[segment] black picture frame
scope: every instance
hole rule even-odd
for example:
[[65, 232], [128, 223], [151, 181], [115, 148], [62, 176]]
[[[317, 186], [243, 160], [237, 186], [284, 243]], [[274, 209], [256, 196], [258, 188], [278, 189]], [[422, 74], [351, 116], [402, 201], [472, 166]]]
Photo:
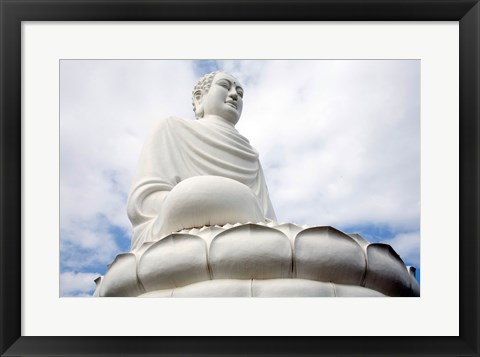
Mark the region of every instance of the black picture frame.
[[[1, 172], [0, 201], [1, 256], [0, 261], [1, 311], [0, 352], [2, 356], [118, 356], [150, 355], [169, 356], [247, 356], [284, 355], [299, 356], [308, 355], [361, 356], [381, 355], [390, 356], [479, 356], [479, 223], [479, 125], [480, 9], [479, 0], [227, 0], [124, 0], [120, 1], [100, 0], [0, 0], [1, 30], [1, 93], [0, 100], [1, 116], [0, 125], [1, 145], [0, 168]], [[456, 337], [25, 337], [21, 336], [21, 216], [22, 209], [21, 94], [21, 21], [194, 21], [444, 21], [459, 21], [460, 41], [460, 260], [459, 272], [460, 282], [460, 336]]]

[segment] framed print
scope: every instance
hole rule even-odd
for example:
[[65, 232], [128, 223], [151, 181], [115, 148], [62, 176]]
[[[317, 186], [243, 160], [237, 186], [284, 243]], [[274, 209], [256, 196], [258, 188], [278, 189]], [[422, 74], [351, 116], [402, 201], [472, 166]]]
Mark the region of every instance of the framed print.
[[[374, 296], [413, 297], [419, 295], [420, 261], [420, 60], [306, 60], [157, 60], [129, 60], [61, 59], [60, 64], [60, 297], [210, 297], [357, 297]], [[196, 121], [192, 108], [191, 85], [199, 76], [221, 70], [236, 74], [219, 73], [206, 76], [201, 83], [217, 83], [211, 77], [239, 78], [237, 93], [231, 92], [228, 101], [240, 111], [215, 110], [228, 118], [213, 116], [207, 103], [207, 115], [200, 112]], [[163, 216], [159, 221], [142, 208], [146, 191], [166, 195], [165, 208], [177, 201], [172, 199], [188, 188], [191, 212], [184, 203], [174, 217]], [[402, 284], [394, 285], [376, 278], [376, 254], [396, 264]], [[229, 268], [224, 267], [220, 244], [233, 244], [235, 235], [244, 237], [230, 253]], [[146, 127], [153, 127], [155, 134], [141, 152], [146, 166], [135, 164]], [[187, 249], [198, 258], [196, 267], [177, 272]], [[174, 277], [168, 279], [167, 268], [158, 265], [157, 254], [168, 255]], [[339, 249], [343, 242], [352, 255], [336, 254], [337, 260], [326, 260], [328, 250]], [[250, 189], [240, 195], [240, 187], [218, 177], [238, 181]], [[153, 222], [162, 222], [160, 238], [152, 232]], [[193, 196], [215, 186], [214, 191], [198, 200]], [[320, 252], [315, 260], [304, 250], [307, 246]], [[171, 130], [175, 140], [157, 140]], [[382, 202], [397, 202], [389, 210], [381, 209]], [[399, 250], [400, 262], [385, 244]], [[127, 191], [132, 176], [136, 178], [129, 195]], [[198, 215], [198, 206], [203, 206], [207, 216]], [[132, 240], [131, 225], [127, 218], [136, 225]], [[368, 267], [362, 245], [370, 256]], [[332, 242], [323, 248], [319, 246], [323, 240]], [[233, 251], [250, 251], [240, 257]], [[205, 180], [214, 180], [217, 184], [205, 185]], [[166, 245], [171, 238], [175, 248]], [[177, 212], [173, 207], [162, 212]], [[393, 114], [391, 108], [403, 108]], [[160, 80], [151, 81], [152, 73]], [[269, 247], [257, 245], [268, 241]]]
[[[479, 355], [478, 274], [478, 209], [479, 1], [347, 1], [336, 4], [328, 1], [254, 2], [242, 0], [230, 2], [104, 1], [25, 2], [2, 0], [1, 85], [1, 287], [1, 356], [38, 355], [278, 355]], [[98, 85], [81, 92], [82, 81], [95, 77], [105, 85], [104, 75], [115, 62], [121, 69], [136, 63], [141, 67], [172, 63], [170, 71], [154, 72], [165, 81], [168, 75], [183, 89], [181, 75], [186, 60], [204, 67], [224, 65], [250, 69], [275, 64], [282, 68], [268, 79], [289, 82], [292, 92], [301, 92], [298, 101], [305, 104], [313, 87], [294, 88], [294, 77], [285, 73], [289, 70], [311, 82], [328, 82], [331, 68], [315, 76], [319, 61], [329, 60], [336, 68], [350, 61], [362, 61], [382, 75], [356, 76], [354, 71], [347, 72], [344, 88], [330, 96], [338, 98], [362, 81], [388, 81], [413, 75], [418, 86], [403, 90], [420, 99], [412, 105], [420, 114], [420, 130], [408, 131], [411, 140], [405, 139], [404, 152], [421, 142], [420, 159], [405, 158], [408, 163], [420, 166], [418, 195], [421, 199], [412, 231], [421, 231], [421, 292], [419, 297], [379, 299], [278, 298], [274, 299], [194, 299], [89, 298], [93, 270], [64, 269], [88, 262], [94, 251], [86, 249], [90, 232], [85, 230], [86, 245], [58, 252], [65, 247], [59, 238], [65, 212], [63, 168], [76, 161], [61, 147], [89, 149], [92, 157], [109, 157], [110, 147], [97, 144], [113, 138], [111, 123], [121, 123], [127, 110], [131, 121], [145, 106], [142, 97], [159, 95], [126, 81], [110, 82], [130, 87], [123, 100], [133, 105], [116, 111], [107, 108], [121, 105], [104, 95], [109, 89]], [[113, 183], [123, 181], [103, 164], [89, 167], [81, 175], [77, 166], [70, 172], [79, 187], [96, 187], [85, 197], [93, 206], [118, 205], [101, 199], [102, 182], [88, 179], [96, 168]], [[377, 130], [381, 151], [405, 133], [400, 131], [379, 131], [380, 125], [391, 121], [369, 122], [361, 107], [361, 95], [355, 103], [359, 121]], [[83, 208], [81, 192], [69, 197], [74, 232], [85, 226], [76, 205]], [[306, 145], [314, 145], [323, 134], [313, 130], [302, 130]], [[73, 112], [82, 112], [95, 129], [85, 133]], [[266, 108], [262, 132], [282, 122], [268, 119], [269, 107], [260, 103], [256, 108]], [[385, 113], [411, 111], [409, 106], [392, 100]], [[138, 122], [122, 126], [121, 141], [127, 143]], [[87, 95], [103, 104], [89, 109], [78, 99]], [[288, 101], [279, 90], [267, 101], [276, 99], [286, 106]], [[385, 103], [384, 93], [370, 91], [372, 95]], [[107, 226], [103, 243], [108, 246], [108, 234], [116, 234]], [[295, 151], [290, 144], [282, 151], [284, 157]], [[278, 150], [279, 144], [262, 146], [268, 151]], [[342, 86], [332, 75], [330, 88]], [[68, 114], [77, 126], [65, 126]], [[67, 284], [85, 281], [85, 289]], [[317, 125], [299, 118], [297, 125]], [[332, 110], [337, 112], [345, 101], [339, 100]], [[117, 161], [130, 162], [123, 152]], [[146, 76], [135, 70], [128, 72], [133, 76]], [[287, 139], [294, 126], [281, 134]], [[305, 70], [303, 74], [295, 68], [299, 62]], [[348, 131], [339, 124], [334, 131]], [[83, 138], [98, 136], [97, 142]], [[291, 118], [300, 110], [288, 111]], [[393, 172], [401, 167], [391, 164]], [[367, 203], [359, 193], [354, 196]], [[156, 106], [151, 115], [160, 113]], [[408, 62], [412, 69], [401, 67]]]

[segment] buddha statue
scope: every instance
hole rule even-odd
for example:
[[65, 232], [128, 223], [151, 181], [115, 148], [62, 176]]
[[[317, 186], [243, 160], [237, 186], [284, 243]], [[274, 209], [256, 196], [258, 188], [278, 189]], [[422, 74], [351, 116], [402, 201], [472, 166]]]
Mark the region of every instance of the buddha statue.
[[244, 91], [238, 79], [224, 72], [213, 72], [200, 79], [193, 92], [193, 105], [197, 121], [171, 117], [161, 120], [151, 133], [144, 146], [130, 193], [127, 206], [128, 215], [133, 227], [132, 250], [138, 249], [143, 243], [158, 240], [161, 236], [183, 229], [207, 226], [239, 223], [269, 221], [275, 220], [275, 215], [268, 193], [258, 153], [250, 144], [248, 140], [234, 128], [242, 113]]
[[171, 117], [162, 120], [154, 127], [143, 148], [128, 199], [127, 212], [133, 227], [131, 251], [117, 256], [103, 277], [96, 279], [97, 288], [93, 296], [187, 297], [349, 297], [419, 296], [419, 286], [415, 279], [415, 268], [406, 266], [400, 257], [388, 244], [370, 243], [358, 234], [348, 234], [331, 227], [310, 227], [287, 223], [278, 223], [270, 199], [258, 153], [235, 127], [242, 114], [244, 89], [238, 79], [225, 72], [214, 72], [201, 77], [193, 92], [193, 104], [196, 120]]

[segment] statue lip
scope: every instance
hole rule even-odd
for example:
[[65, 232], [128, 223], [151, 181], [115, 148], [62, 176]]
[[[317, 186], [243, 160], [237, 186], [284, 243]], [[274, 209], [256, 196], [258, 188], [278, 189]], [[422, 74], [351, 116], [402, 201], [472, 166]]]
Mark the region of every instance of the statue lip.
[[237, 105], [235, 101], [231, 100], [228, 100], [224, 103], [228, 104], [236, 109], [237, 109]]

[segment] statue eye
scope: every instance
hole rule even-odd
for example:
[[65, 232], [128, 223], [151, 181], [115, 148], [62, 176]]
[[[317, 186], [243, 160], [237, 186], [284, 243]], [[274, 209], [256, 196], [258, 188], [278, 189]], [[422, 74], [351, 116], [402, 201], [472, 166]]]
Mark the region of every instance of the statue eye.
[[230, 83], [226, 81], [221, 81], [216, 83], [219, 85], [220, 85], [220, 86], [225, 88], [228, 89], [230, 88]]
[[242, 88], [238, 87], [236, 89], [238, 95], [243, 98], [244, 93]]

